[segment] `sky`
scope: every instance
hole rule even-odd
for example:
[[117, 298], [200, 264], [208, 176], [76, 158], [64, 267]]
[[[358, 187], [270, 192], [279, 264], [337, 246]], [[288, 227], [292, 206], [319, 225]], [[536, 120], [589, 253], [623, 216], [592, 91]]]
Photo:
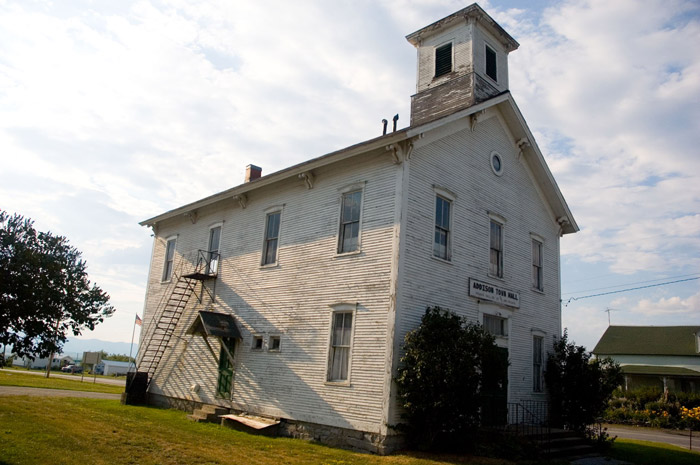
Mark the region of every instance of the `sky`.
[[[405, 36], [468, 5], [454, 0], [324, 1], [165, 0], [71, 1], [0, 0], [0, 209], [32, 218], [37, 229], [65, 236], [83, 253], [91, 279], [109, 294], [117, 313], [83, 338], [130, 342], [135, 314], [142, 314], [152, 243], [151, 231], [137, 222], [242, 183], [246, 164], [257, 164], [266, 174], [380, 135], [382, 119], [399, 113], [399, 129], [408, 125], [410, 96], [415, 93], [416, 52]], [[571, 340], [592, 350], [610, 322], [616, 325], [700, 325], [700, 2], [677, 0], [604, 0], [540, 1], [488, 0], [479, 4], [521, 44], [509, 57], [510, 88], [578, 224], [581, 232], [561, 238], [562, 316]]]

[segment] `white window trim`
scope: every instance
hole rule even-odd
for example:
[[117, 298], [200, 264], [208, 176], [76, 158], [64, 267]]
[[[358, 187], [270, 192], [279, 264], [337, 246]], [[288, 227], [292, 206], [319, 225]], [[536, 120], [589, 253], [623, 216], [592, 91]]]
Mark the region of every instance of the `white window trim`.
[[[432, 258], [440, 262], [452, 264], [453, 250], [452, 246], [454, 233], [454, 209], [457, 196], [455, 193], [445, 188], [433, 185], [434, 194], [432, 207], [433, 213], [431, 248], [430, 253]], [[434, 238], [436, 223], [436, 217], [435, 204], [437, 196], [439, 196], [449, 201], [450, 205], [449, 231], [447, 245], [447, 259], [435, 256], [434, 251]]]
[[[335, 255], [336, 257], [340, 257], [358, 255], [362, 253], [362, 245], [363, 223], [365, 196], [365, 191], [366, 181], [360, 181], [342, 187], [338, 189], [338, 205], [337, 203], [338, 218], [336, 228]], [[342, 218], [343, 198], [343, 194], [361, 191], [360, 213], [358, 226], [359, 230], [358, 235], [358, 242], [357, 249], [349, 252], [339, 252], [341, 235], [340, 230]]]
[[[531, 243], [531, 249], [532, 247], [532, 241], [536, 241], [540, 243], [541, 247], [540, 256], [541, 264], [540, 266], [542, 275], [541, 278], [541, 288], [536, 287], [531, 281], [531, 287], [533, 291], [544, 294], [545, 289], [544, 274], [545, 267], [544, 266], [544, 261], [545, 241], [543, 237], [535, 233], [530, 233]], [[532, 253], [531, 251], [531, 267], [533, 266]]]
[[496, 344], [500, 347], [508, 349], [510, 353], [510, 339], [512, 332], [512, 317], [514, 312], [499, 306], [496, 304], [481, 304], [479, 307], [479, 323], [484, 327], [484, 315], [487, 315], [502, 318], [506, 320], [506, 326], [507, 336], [494, 336], [496, 340]]
[[[488, 212], [489, 221], [488, 226], [487, 244], [488, 258], [488, 270], [487, 275], [492, 278], [503, 281], [506, 279], [506, 262], [505, 258], [506, 244], [506, 233], [505, 235], [506, 219], [502, 216], [493, 212]], [[501, 224], [501, 240], [502, 248], [501, 253], [502, 255], [501, 260], [502, 276], [491, 273], [490, 247], [491, 235], [491, 221]]]
[[[250, 351], [255, 352], [261, 352], [264, 350], [265, 346], [265, 339], [262, 333], [252, 333], [251, 338]], [[255, 341], [259, 338], [262, 342], [262, 344], [260, 348], [255, 347]]]
[[542, 350], [541, 373], [541, 381], [542, 391], [534, 391], [534, 379], [531, 379], [531, 390], [533, 394], [537, 395], [541, 395], [546, 394], [546, 390], [544, 382], [544, 372], [546, 368], [547, 354], [546, 345], [546, 332], [535, 328], [531, 329], [531, 362], [534, 369], [534, 338], [538, 337], [542, 338]]
[[[282, 339], [282, 335], [278, 333], [272, 333], [274, 334], [269, 334], [267, 340], [268, 344], [267, 345], [267, 351], [270, 352], [276, 353], [281, 352], [282, 344], [281, 345]], [[278, 338], [279, 340], [279, 346], [277, 349], [273, 349], [272, 346], [272, 339], [274, 338]]]
[[[175, 269], [175, 260], [177, 252], [177, 244], [178, 234], [164, 238], [164, 250], [163, 265], [161, 271], [161, 276], [160, 283], [167, 283], [171, 282]], [[173, 258], [172, 267], [170, 272], [170, 276], [166, 279], [165, 274], [167, 258], [167, 251], [168, 243], [172, 240], [174, 241], [173, 254]]]
[[218, 251], [217, 249], [218, 256], [216, 265], [216, 269], [213, 274], [217, 276], [220, 267], [222, 256], [221, 249], [222, 251], [223, 237], [223, 228], [224, 222], [220, 221], [209, 225], [205, 248], [203, 249], [207, 252], [211, 252], [209, 251], [210, 245], [211, 231], [216, 228], [221, 228], [219, 238]]
[[[281, 241], [283, 212], [285, 204], [268, 207], [263, 210], [264, 216], [264, 220], [261, 251], [260, 268], [262, 269], [271, 268], [275, 268], [279, 266], [280, 241]], [[267, 222], [270, 214], [280, 213], [280, 221], [277, 239], [277, 247], [275, 257], [275, 261], [271, 263], [264, 263], [266, 246]]]
[[[502, 155], [498, 152], [493, 150], [490, 154], [489, 159], [489, 163], [492, 171], [495, 175], [499, 177], [503, 176], [504, 172], [504, 159]], [[499, 159], [500, 163], [500, 170], [496, 170], [494, 166], [493, 159], [497, 157]]]
[[[324, 384], [330, 386], [350, 386], [352, 377], [352, 365], [355, 331], [358, 324], [356, 320], [358, 303], [352, 303], [343, 302], [329, 305], [331, 309], [329, 313], [329, 335], [327, 343], [327, 365], [325, 375], [325, 380]], [[350, 348], [348, 352], [348, 374], [346, 380], [332, 381], [328, 380], [331, 367], [331, 355], [333, 332], [333, 324], [334, 316], [338, 313], [348, 313], [352, 314], [352, 327], [350, 339]]]
[[[484, 42], [484, 76], [485, 76], [494, 83], [498, 84], [499, 71], [498, 70], [498, 54], [496, 48], [490, 45], [486, 42]], [[487, 49], [490, 49], [494, 53], [496, 61], [496, 77], [495, 79], [487, 74]]]

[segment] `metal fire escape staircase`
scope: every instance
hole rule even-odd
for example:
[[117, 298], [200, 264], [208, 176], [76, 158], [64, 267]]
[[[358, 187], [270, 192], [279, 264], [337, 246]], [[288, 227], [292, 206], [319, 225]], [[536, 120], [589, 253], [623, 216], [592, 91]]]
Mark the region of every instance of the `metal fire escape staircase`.
[[206, 291], [213, 302], [213, 296], [210, 290], [203, 282], [215, 279], [218, 265], [219, 253], [199, 250], [195, 261], [182, 258], [178, 269], [173, 271], [170, 289], [164, 293], [145, 332], [146, 336], [143, 350], [139, 350], [138, 372], [147, 373], [147, 384], [150, 384], [174, 334], [176, 328], [192, 295], [197, 293], [197, 284], [201, 282], [201, 292], [198, 297], [199, 303], [203, 302], [203, 295]]

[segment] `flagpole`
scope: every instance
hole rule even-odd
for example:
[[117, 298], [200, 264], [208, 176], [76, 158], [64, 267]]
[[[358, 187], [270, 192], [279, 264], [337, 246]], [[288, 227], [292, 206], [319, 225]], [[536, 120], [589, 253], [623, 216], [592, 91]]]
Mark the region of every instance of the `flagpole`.
[[[130, 348], [129, 358], [130, 366], [132, 362], [132, 354], [133, 346], [135, 331], [136, 324], [136, 320], [138, 317], [138, 315], [136, 313], [134, 320], [132, 332], [132, 336]], [[135, 365], [135, 361], [133, 361], [134, 363], [134, 367]]]

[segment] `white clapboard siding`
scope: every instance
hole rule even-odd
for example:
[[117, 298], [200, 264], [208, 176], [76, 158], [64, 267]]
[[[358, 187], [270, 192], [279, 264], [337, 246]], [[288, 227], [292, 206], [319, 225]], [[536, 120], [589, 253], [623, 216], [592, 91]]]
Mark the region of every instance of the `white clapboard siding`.
[[[476, 322], [480, 321], [478, 300], [468, 296], [468, 279], [472, 278], [519, 292], [522, 306], [510, 314], [510, 333], [507, 341], [509, 352], [509, 399], [514, 402], [523, 399], [544, 399], [542, 394], [532, 394], [532, 344], [533, 330], [545, 333], [545, 348], [550, 349], [554, 337], [560, 335], [559, 290], [559, 247], [558, 226], [537, 191], [524, 158], [518, 159], [518, 150], [495, 111], [489, 111], [487, 119], [481, 120], [472, 133], [467, 121], [459, 121], [444, 129], [442, 134], [417, 146], [410, 162], [409, 191], [404, 254], [401, 258], [400, 290], [396, 326], [397, 346], [401, 345], [407, 332], [418, 327], [427, 306], [442, 306]], [[452, 257], [449, 263], [432, 257], [434, 231], [435, 187], [448, 190], [456, 195], [452, 208]], [[489, 277], [489, 211], [505, 217], [504, 242], [504, 279]], [[544, 292], [533, 291], [531, 283], [531, 232], [544, 239]], [[503, 176], [496, 176], [490, 168], [490, 155], [494, 150], [501, 155], [504, 168]]]
[[[398, 169], [384, 149], [350, 161], [316, 170], [314, 187], [310, 190], [300, 180], [290, 180], [249, 192], [245, 210], [234, 200], [224, 201], [198, 212], [196, 225], [185, 217], [165, 222], [157, 228], [147, 299], [146, 326], [167, 286], [160, 283], [166, 238], [177, 234], [179, 254], [206, 248], [210, 225], [222, 224], [221, 257], [218, 277], [213, 288], [217, 299], [211, 305], [206, 298], [201, 306], [193, 299], [171, 342], [172, 349], [164, 356], [150, 391], [182, 399], [228, 405], [252, 412], [335, 426], [378, 432], [383, 423], [382, 416], [386, 346], [394, 224], [395, 188]], [[216, 398], [217, 364], [202, 339], [184, 334], [198, 310], [209, 309], [235, 315], [242, 335], [235, 352], [236, 364], [233, 393], [230, 402]], [[332, 304], [356, 303], [350, 384], [341, 386], [326, 383]], [[342, 188], [356, 183], [364, 187], [362, 211], [361, 253], [340, 256], [336, 254], [341, 192]], [[266, 211], [276, 206], [282, 209], [277, 266], [261, 266]], [[282, 337], [280, 352], [266, 350], [270, 334]], [[253, 334], [264, 336], [265, 348], [261, 351], [251, 350]], [[210, 341], [218, 357], [219, 347], [217, 341]], [[197, 393], [191, 388], [199, 384]]]

